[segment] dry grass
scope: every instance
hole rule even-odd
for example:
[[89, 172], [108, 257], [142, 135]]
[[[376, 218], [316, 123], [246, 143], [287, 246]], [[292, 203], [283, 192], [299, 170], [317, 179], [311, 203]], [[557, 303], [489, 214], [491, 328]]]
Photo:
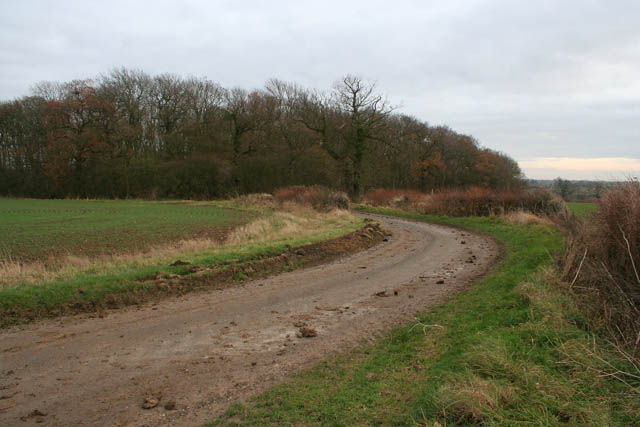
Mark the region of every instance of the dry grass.
[[443, 408], [442, 413], [444, 420], [454, 418], [459, 424], [482, 424], [496, 418], [497, 409], [512, 403], [517, 392], [515, 388], [502, 384], [497, 384], [493, 381], [486, 380], [476, 377], [465, 377], [454, 383], [449, 383], [439, 388], [440, 402]]
[[504, 215], [504, 220], [508, 223], [512, 225], [529, 225], [533, 224], [546, 225], [553, 225], [553, 222], [549, 219], [545, 217], [538, 216], [532, 213], [521, 210], [516, 210], [518, 211], [511, 212]]
[[583, 306], [588, 310], [595, 326], [606, 328], [617, 343], [640, 361], [640, 182], [632, 181], [624, 185], [609, 191], [599, 202], [597, 212], [586, 219], [584, 223], [577, 222], [571, 229], [573, 233], [564, 262], [564, 279], [571, 284], [571, 289], [575, 292]]
[[250, 243], [264, 242], [289, 237], [301, 237], [328, 230], [342, 227], [354, 219], [348, 211], [336, 210], [328, 212], [319, 212], [308, 206], [303, 206], [292, 203], [285, 203], [280, 211], [264, 211], [264, 216], [234, 230], [223, 243], [211, 238], [187, 239], [153, 247], [143, 252], [102, 256], [92, 258], [84, 256], [72, 254], [57, 258], [27, 263], [9, 260], [0, 262], [0, 289], [22, 284], [33, 285], [43, 284], [56, 280], [70, 278], [82, 272], [102, 273], [125, 265], [133, 267], [153, 265], [180, 257], [188, 257], [204, 251], [215, 251]]
[[235, 199], [234, 202], [242, 206], [254, 208], [276, 208], [276, 201], [273, 195], [266, 193], [251, 193], [253, 194], [242, 195]]
[[156, 264], [158, 260], [190, 255], [202, 251], [221, 247], [220, 243], [214, 239], [185, 239], [175, 242], [153, 247], [145, 251], [136, 253], [108, 255], [90, 258], [85, 256], [69, 255], [47, 260], [47, 262], [38, 261], [26, 263], [8, 260], [0, 262], [0, 289], [21, 284], [33, 285], [46, 283], [58, 279], [71, 277], [80, 272], [91, 270], [96, 272], [100, 272], [115, 268], [122, 265], [142, 266]]
[[232, 245], [253, 242], [259, 242], [287, 237], [296, 237], [321, 231], [332, 225], [339, 227], [351, 218], [350, 212], [342, 210], [335, 210], [325, 213], [319, 212], [308, 206], [285, 202], [281, 211], [277, 211], [270, 217], [256, 220], [233, 231], [228, 238], [226, 243]]
[[294, 186], [279, 188], [274, 191], [274, 199], [281, 205], [288, 203], [293, 203], [304, 206], [310, 206], [319, 211], [326, 212], [336, 209], [348, 210], [350, 206], [350, 201], [346, 193], [333, 191], [325, 187], [318, 185], [312, 186]]
[[367, 192], [363, 197], [363, 201], [378, 206], [389, 206], [412, 205], [422, 202], [430, 196], [417, 190], [405, 189], [389, 189], [379, 188], [377, 189], [373, 189]]

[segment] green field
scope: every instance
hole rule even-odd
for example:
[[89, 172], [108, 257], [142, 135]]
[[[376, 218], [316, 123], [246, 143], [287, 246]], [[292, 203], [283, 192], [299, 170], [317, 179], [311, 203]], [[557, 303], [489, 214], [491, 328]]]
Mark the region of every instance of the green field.
[[211, 425], [410, 425], [433, 426], [460, 425], [640, 425], [640, 379], [632, 366], [584, 326], [588, 323], [559, 283], [553, 266], [563, 246], [562, 235], [549, 225], [510, 225], [496, 217], [474, 218], [443, 218], [372, 208], [367, 211], [451, 224], [488, 233], [504, 244], [505, 257], [492, 273], [471, 289], [462, 293], [450, 302], [419, 316], [417, 321], [395, 329], [377, 342], [329, 359], [242, 405], [237, 404]]
[[255, 216], [246, 211], [221, 207], [215, 203], [130, 201], [120, 200], [58, 200], [0, 199], [0, 260], [29, 261], [67, 255], [82, 255], [92, 257], [101, 255], [142, 251], [152, 246], [183, 238], [202, 237], [219, 238], [228, 228], [246, 222]]
[[598, 208], [596, 204], [588, 202], [568, 202], [567, 205], [569, 209], [576, 217], [581, 218], [585, 218], [590, 216], [596, 212]]

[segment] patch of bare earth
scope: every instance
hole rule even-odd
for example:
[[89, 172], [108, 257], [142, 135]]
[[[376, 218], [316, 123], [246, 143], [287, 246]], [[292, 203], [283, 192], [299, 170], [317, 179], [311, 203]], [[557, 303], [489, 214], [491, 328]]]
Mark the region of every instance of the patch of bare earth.
[[376, 217], [391, 234], [380, 244], [330, 263], [206, 292], [175, 297], [139, 308], [115, 311], [102, 318], [71, 317], [5, 330], [0, 335], [0, 425], [13, 425], [45, 421], [49, 425], [197, 425], [213, 418], [234, 403], [262, 391], [286, 378], [290, 373], [308, 367], [329, 354], [351, 348], [412, 317], [415, 313], [440, 302], [471, 283], [490, 268], [500, 251], [496, 243], [486, 237], [451, 228], [397, 219]]

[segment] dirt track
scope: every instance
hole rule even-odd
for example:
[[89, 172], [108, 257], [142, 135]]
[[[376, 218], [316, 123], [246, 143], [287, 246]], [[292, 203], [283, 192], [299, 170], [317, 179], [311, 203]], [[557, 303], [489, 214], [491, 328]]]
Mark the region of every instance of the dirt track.
[[[46, 425], [198, 425], [217, 416], [232, 403], [261, 391], [285, 378], [287, 374], [308, 366], [330, 353], [355, 345], [441, 301], [485, 272], [499, 253], [498, 244], [485, 237], [454, 229], [397, 219], [375, 217], [392, 235], [389, 240], [365, 251], [329, 264], [283, 274], [268, 279], [248, 282], [237, 287], [171, 299], [153, 306], [115, 311], [104, 318], [73, 317], [0, 331], [0, 425], [29, 425], [40, 422]], [[301, 322], [318, 332], [316, 337], [306, 338], [298, 337]], [[141, 408], [146, 397], [159, 400], [158, 407], [146, 410]], [[169, 410], [163, 407], [173, 401], [177, 409]]]

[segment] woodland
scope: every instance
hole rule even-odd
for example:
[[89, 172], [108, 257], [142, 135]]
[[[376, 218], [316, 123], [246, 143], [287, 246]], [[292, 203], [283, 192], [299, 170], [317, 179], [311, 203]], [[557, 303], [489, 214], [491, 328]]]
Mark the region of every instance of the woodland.
[[0, 103], [0, 196], [54, 198], [71, 197], [91, 198], [212, 199], [259, 192], [270, 192], [277, 188], [292, 185], [320, 185], [344, 191], [356, 199], [370, 188], [403, 188], [431, 192], [453, 188], [485, 187], [494, 190], [516, 190], [526, 185], [517, 163], [507, 155], [481, 146], [474, 137], [400, 113], [377, 88], [375, 83], [348, 74], [326, 90], [309, 89], [294, 83], [272, 79], [261, 89], [225, 88], [206, 78], [162, 74], [153, 76], [142, 71], [120, 68], [92, 79], [63, 82], [42, 82], [33, 86], [30, 95]]

